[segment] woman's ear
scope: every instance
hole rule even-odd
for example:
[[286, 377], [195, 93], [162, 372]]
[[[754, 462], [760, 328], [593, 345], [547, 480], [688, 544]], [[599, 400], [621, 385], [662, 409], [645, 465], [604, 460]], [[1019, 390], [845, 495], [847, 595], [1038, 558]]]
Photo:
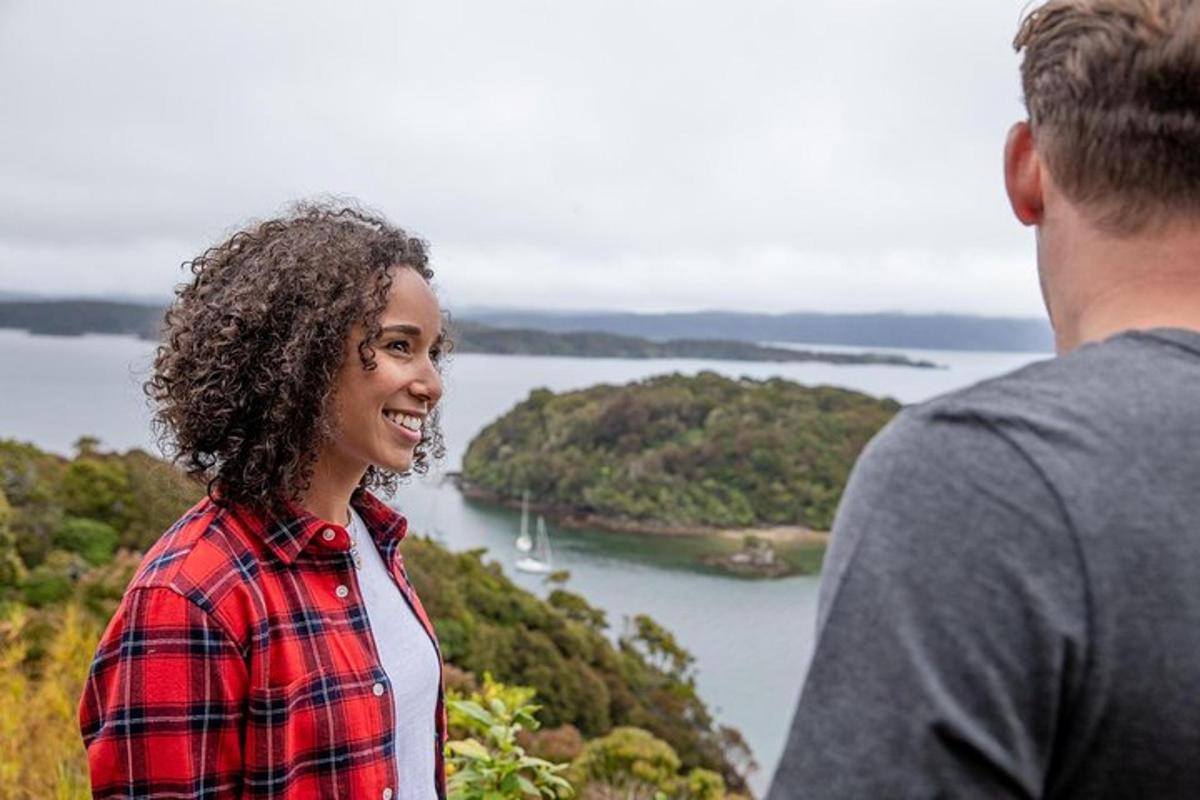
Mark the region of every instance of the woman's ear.
[[1030, 124], [1025, 121], [1014, 124], [1008, 133], [1004, 153], [1005, 185], [1010, 204], [1017, 219], [1024, 225], [1040, 225], [1044, 215], [1044, 201], [1042, 181], [1042, 164], [1036, 149]]

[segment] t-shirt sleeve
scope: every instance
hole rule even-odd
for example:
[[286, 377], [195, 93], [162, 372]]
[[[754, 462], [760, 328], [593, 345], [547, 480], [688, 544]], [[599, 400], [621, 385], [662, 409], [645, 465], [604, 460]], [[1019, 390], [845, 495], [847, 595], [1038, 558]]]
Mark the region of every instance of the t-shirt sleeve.
[[1087, 599], [1078, 550], [1058, 498], [1038, 469], [1005, 435], [1005, 424], [972, 416], [916, 409], [902, 413], [867, 449], [855, 469], [838, 514], [823, 577], [815, 653], [769, 798], [1025, 798], [1041, 796], [1059, 723], [1079, 684], [1086, 656]]

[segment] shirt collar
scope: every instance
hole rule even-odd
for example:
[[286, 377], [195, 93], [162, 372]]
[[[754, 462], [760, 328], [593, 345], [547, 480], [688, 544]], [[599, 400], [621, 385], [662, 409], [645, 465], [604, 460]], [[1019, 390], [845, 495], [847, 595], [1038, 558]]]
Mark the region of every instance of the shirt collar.
[[[318, 533], [327, 529], [345, 532], [345, 526], [333, 523], [315, 516], [296, 503], [287, 501], [281, 513], [257, 511], [246, 506], [236, 506], [233, 510], [234, 515], [252, 533], [259, 537], [276, 556], [286, 564], [292, 564], [305, 549], [317, 538]], [[352, 495], [351, 505], [356, 510], [382, 552], [403, 539], [407, 532], [407, 519], [364, 489]]]

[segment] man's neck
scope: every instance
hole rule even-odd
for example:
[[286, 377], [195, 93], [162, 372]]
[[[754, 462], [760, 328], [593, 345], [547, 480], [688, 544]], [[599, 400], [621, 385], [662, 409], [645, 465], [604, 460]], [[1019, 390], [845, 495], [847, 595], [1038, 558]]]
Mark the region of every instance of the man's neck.
[[1200, 226], [1135, 237], [1083, 236], [1059, 244], [1070, 251], [1061, 254], [1067, 264], [1057, 282], [1062, 286], [1052, 307], [1058, 352], [1064, 354], [1083, 344], [1100, 341], [1124, 331], [1167, 327], [1200, 330]]

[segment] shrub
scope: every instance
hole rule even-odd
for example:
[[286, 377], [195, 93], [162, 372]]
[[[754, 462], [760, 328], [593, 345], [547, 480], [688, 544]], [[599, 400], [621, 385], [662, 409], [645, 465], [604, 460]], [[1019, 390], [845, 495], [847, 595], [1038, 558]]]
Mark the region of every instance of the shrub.
[[106, 523], [91, 519], [67, 516], [64, 519], [52, 538], [53, 547], [80, 554], [89, 564], [99, 565], [111, 562], [117, 547], [119, 536], [118, 531]]
[[455, 739], [446, 744], [449, 800], [502, 800], [509, 798], [545, 797], [553, 799], [570, 797], [574, 792], [568, 782], [559, 775], [566, 767], [527, 754], [517, 740], [521, 731], [535, 731], [539, 725], [534, 716], [538, 707], [532, 704], [533, 690], [523, 687], [509, 687], [495, 682], [485, 672], [483, 689], [467, 698], [450, 697], [448, 704], [451, 729], [469, 732], [474, 738]]
[[41, 659], [34, 665], [30, 663], [30, 612], [11, 606], [0, 612], [0, 793], [5, 797], [37, 799], [84, 800], [91, 797], [86, 759], [75, 717], [83, 681], [100, 633], [99, 626], [89, 620], [72, 605], [48, 619], [50, 636]]

